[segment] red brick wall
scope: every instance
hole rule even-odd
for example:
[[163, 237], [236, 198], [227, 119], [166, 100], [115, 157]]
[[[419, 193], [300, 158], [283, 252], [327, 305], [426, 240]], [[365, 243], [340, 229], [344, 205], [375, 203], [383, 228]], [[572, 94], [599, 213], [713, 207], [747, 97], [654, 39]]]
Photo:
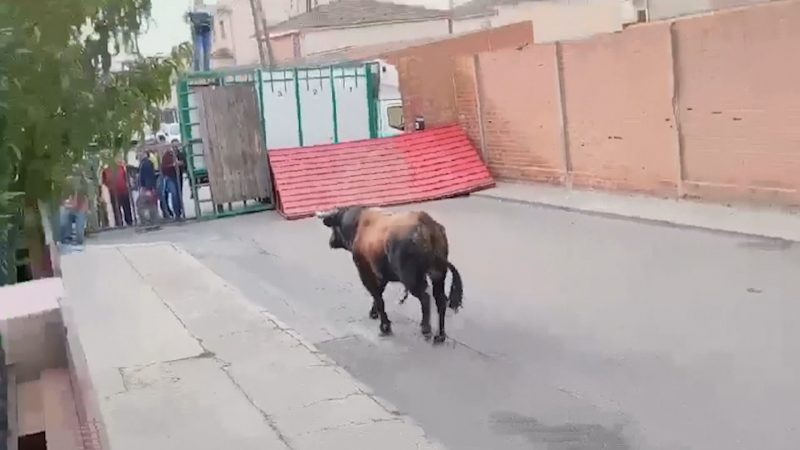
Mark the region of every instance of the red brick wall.
[[408, 120], [421, 113], [430, 125], [459, 122], [484, 151], [491, 171], [500, 179], [537, 182], [569, 182], [574, 186], [650, 193], [662, 196], [684, 195], [714, 200], [739, 200], [798, 206], [800, 199], [800, 60], [794, 56], [800, 47], [800, 1], [772, 3], [700, 17], [632, 26], [622, 32], [598, 36], [590, 40], [552, 45], [512, 45], [513, 39], [506, 37], [504, 49], [482, 52], [476, 58], [460, 56], [454, 59], [432, 47], [399, 59], [400, 81]]
[[566, 173], [562, 148], [561, 118], [556, 63], [556, 46], [552, 44], [528, 46], [521, 50], [513, 49], [479, 55], [482, 112], [488, 163], [491, 171], [498, 179], [525, 181], [563, 182]]
[[276, 61], [280, 62], [291, 61], [296, 57], [295, 52], [295, 41], [299, 36], [295, 33], [293, 34], [289, 34], [274, 38], [270, 38], [272, 50]]
[[676, 65], [679, 76], [679, 104], [684, 157], [685, 189], [689, 195], [715, 199], [744, 199], [756, 201], [797, 204], [800, 200], [800, 80], [800, 61], [797, 57], [800, 46], [800, 2], [772, 4], [678, 22], [675, 26]]
[[453, 72], [455, 111], [457, 115], [457, 121], [466, 132], [475, 148], [481, 150], [481, 137], [480, 120], [478, 112], [478, 92], [474, 60], [475, 56], [464, 56], [453, 59]]
[[399, 59], [396, 65], [399, 78], [399, 87], [401, 92], [407, 132], [413, 130], [415, 116], [423, 116], [427, 127], [446, 125], [457, 122], [457, 118], [453, 80], [453, 59], [448, 57], [438, 58], [429, 58], [410, 56]]
[[533, 30], [531, 22], [522, 22], [440, 41], [420, 46], [405, 49], [387, 54], [387, 60], [395, 64], [398, 70], [399, 81], [407, 127], [413, 128], [415, 116], [422, 115], [426, 121], [426, 126], [435, 126], [455, 123], [459, 120], [455, 102], [456, 90], [453, 79], [455, 67], [452, 59], [462, 56], [523, 45], [533, 41]]
[[562, 51], [564, 103], [566, 114], [567, 143], [572, 167], [572, 181], [574, 186], [597, 187], [675, 195], [678, 181], [678, 142], [672, 105], [673, 85], [670, 32], [668, 23], [661, 23], [632, 28], [622, 33], [606, 34], [585, 42], [563, 44]]

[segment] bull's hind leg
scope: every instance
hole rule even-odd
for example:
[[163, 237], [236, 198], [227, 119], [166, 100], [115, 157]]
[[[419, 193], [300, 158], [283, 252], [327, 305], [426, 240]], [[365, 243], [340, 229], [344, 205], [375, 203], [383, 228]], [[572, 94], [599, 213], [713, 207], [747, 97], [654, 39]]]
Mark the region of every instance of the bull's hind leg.
[[430, 309], [431, 300], [427, 290], [428, 286], [426, 274], [412, 266], [402, 272], [401, 280], [404, 285], [410, 293], [410, 294], [419, 299], [421, 308], [422, 318], [420, 324], [421, 332], [426, 338], [430, 337], [432, 333], [430, 321]]
[[433, 295], [436, 302], [439, 322], [439, 329], [437, 334], [434, 338], [434, 343], [437, 344], [443, 343], [446, 339], [445, 323], [445, 319], [447, 304], [447, 298], [445, 292], [445, 276], [437, 273], [431, 275]]

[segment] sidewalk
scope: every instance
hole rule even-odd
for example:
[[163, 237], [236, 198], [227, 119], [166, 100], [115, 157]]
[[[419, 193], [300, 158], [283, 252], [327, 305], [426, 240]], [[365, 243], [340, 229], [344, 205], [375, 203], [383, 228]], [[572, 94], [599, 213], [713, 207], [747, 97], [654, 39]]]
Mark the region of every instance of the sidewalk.
[[542, 185], [530, 185], [498, 182], [496, 187], [471, 194], [481, 197], [601, 215], [621, 217], [673, 225], [691, 227], [793, 241], [800, 241], [800, 215], [782, 211], [765, 209], [761, 210], [670, 199], [589, 191], [569, 190], [565, 188]]
[[419, 426], [378, 397], [266, 311], [254, 305], [190, 255], [169, 243], [132, 246], [89, 246], [84, 253], [67, 255], [62, 260], [67, 297], [64, 304], [70, 311], [77, 329], [111, 450], [171, 449], [218, 450], [227, 448], [239, 450], [428, 450], [445, 448], [429, 440]]

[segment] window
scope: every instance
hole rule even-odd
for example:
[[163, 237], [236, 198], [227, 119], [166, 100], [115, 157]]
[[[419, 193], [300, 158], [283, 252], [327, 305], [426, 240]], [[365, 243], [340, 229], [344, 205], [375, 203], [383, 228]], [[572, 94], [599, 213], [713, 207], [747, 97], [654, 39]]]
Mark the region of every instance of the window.
[[404, 118], [403, 109], [401, 105], [394, 106], [387, 107], [388, 124], [390, 127], [399, 130], [404, 130]]
[[220, 38], [223, 40], [227, 39], [226, 38], [226, 34], [224, 21], [220, 20], [219, 22]]

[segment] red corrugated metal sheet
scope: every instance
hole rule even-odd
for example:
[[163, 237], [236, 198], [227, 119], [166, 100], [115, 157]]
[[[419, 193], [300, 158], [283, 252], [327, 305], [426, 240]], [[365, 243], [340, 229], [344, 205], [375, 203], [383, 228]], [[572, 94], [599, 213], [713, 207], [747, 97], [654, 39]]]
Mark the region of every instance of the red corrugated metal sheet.
[[472, 192], [493, 186], [495, 182], [464, 131], [457, 125], [432, 129], [385, 138], [309, 147], [271, 150], [269, 154], [278, 196], [278, 210], [289, 220], [313, 215], [315, 211], [350, 205], [389, 206], [439, 199]]

